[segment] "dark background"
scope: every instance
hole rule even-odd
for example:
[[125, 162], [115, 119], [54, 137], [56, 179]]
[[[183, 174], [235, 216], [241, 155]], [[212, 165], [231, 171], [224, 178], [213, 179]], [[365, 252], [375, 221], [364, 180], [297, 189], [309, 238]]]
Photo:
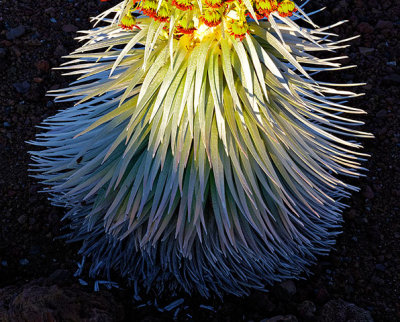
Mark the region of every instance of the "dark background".
[[[67, 244], [54, 238], [61, 235], [63, 210], [50, 206], [44, 194], [39, 193], [40, 185], [28, 176], [28, 146], [24, 141], [31, 140], [40, 129], [35, 128], [41, 121], [66, 106], [54, 105], [45, 94], [47, 90], [64, 87], [72, 80], [51, 69], [63, 62], [62, 56], [78, 47], [78, 43], [73, 39], [77, 30], [90, 28], [89, 18], [118, 2], [103, 3], [98, 0], [0, 0], [0, 289], [0, 321], [119, 321], [157, 321], [170, 320], [175, 312], [160, 312], [154, 305], [137, 308], [132, 302], [132, 291], [126, 290], [93, 292], [93, 282], [86, 278], [88, 286], [80, 285], [73, 274], [77, 267], [79, 245]], [[196, 296], [185, 296], [178, 319], [190, 321], [190, 316], [199, 321], [257, 321], [279, 315], [286, 321], [345, 321], [351, 319], [366, 321], [368, 315], [363, 309], [369, 311], [376, 321], [400, 321], [400, 216], [400, 163], [399, 91], [400, 77], [399, 61], [400, 51], [399, 28], [400, 2], [393, 0], [311, 0], [307, 11], [324, 6], [328, 9], [313, 19], [322, 26], [347, 18], [350, 22], [334, 30], [342, 37], [362, 36], [340, 53], [349, 56], [345, 64], [357, 64], [358, 68], [327, 75], [327, 80], [346, 82], [367, 82], [366, 87], [354, 89], [367, 94], [350, 103], [367, 111], [365, 130], [373, 133], [376, 138], [364, 142], [366, 152], [372, 154], [365, 166], [370, 170], [366, 177], [356, 182], [362, 189], [348, 201], [350, 208], [345, 211], [343, 233], [338, 237], [336, 249], [327, 257], [321, 258], [311, 269], [313, 275], [303, 280], [276, 285], [268, 294], [256, 292], [243, 300], [228, 296], [222, 304], [218, 299], [204, 300]], [[179, 297], [159, 298], [159, 307], [163, 307]], [[201, 304], [212, 306], [214, 311], [198, 306]], [[342, 301], [354, 303], [354, 308]]]

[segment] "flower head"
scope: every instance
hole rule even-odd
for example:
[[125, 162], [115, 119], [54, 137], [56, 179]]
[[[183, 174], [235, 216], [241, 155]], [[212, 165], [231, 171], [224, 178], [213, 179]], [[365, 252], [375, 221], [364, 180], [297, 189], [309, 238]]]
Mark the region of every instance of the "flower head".
[[152, 18], [156, 19], [157, 17], [157, 10], [158, 4], [156, 0], [142, 0], [141, 3], [140, 9], [143, 13], [144, 14]]
[[193, 5], [192, 0], [172, 0], [172, 5], [181, 10], [184, 11], [192, 10], [194, 6]]
[[224, 0], [205, 0], [204, 3], [206, 7], [211, 8], [216, 8], [214, 9], [222, 7], [224, 4]]
[[222, 19], [222, 15], [220, 9], [210, 8], [206, 8], [203, 13], [199, 18], [201, 22], [203, 22], [206, 26], [211, 27], [215, 27], [219, 25], [221, 23]]
[[163, 22], [167, 22], [170, 20], [171, 10], [167, 3], [164, 0], [161, 5], [154, 18], [156, 21]]
[[[204, 25], [210, 28], [220, 27], [223, 20], [227, 23], [217, 31], [215, 35], [223, 34], [223, 29], [227, 27], [227, 32], [237, 40], [242, 41], [248, 31], [248, 24], [245, 17], [248, 16], [255, 19], [261, 19], [268, 18], [272, 12], [277, 12], [282, 17], [291, 16], [296, 10], [294, 2], [289, 0], [251, 0], [247, 2], [240, 0], [201, 0], [201, 7], [197, 0], [133, 0], [128, 3], [128, 8], [130, 5], [130, 12], [137, 10], [158, 22], [168, 23], [173, 15], [177, 20], [172, 27], [173, 31], [168, 33], [179, 40], [183, 34], [192, 34], [200, 28], [204, 34], [205, 30], [200, 25]], [[131, 30], [135, 27], [133, 14], [126, 14], [121, 18], [120, 27], [126, 30]], [[190, 27], [186, 26], [186, 21], [190, 21]], [[168, 28], [164, 27], [164, 30], [170, 29], [168, 25]]]
[[228, 28], [230, 35], [231, 35], [235, 38], [241, 41], [246, 35], [248, 31], [248, 25], [246, 21], [236, 20], [229, 24]]
[[189, 34], [193, 34], [193, 33], [196, 29], [194, 25], [194, 23], [193, 19], [189, 19], [186, 17], [184, 18], [183, 18], [178, 22], [177, 31], [178, 33]]
[[291, 16], [296, 10], [294, 2], [289, 0], [284, 0], [280, 2], [278, 6], [278, 10], [279, 14], [283, 17]]
[[255, 0], [255, 7], [259, 13], [265, 17], [268, 17], [269, 14], [274, 11], [278, 9], [278, 2], [275, 0]]
[[129, 12], [121, 19], [120, 26], [122, 29], [131, 30], [133, 30], [133, 28], [138, 28], [140, 29], [136, 22], [136, 21], [135, 17], [130, 13], [132, 12]]

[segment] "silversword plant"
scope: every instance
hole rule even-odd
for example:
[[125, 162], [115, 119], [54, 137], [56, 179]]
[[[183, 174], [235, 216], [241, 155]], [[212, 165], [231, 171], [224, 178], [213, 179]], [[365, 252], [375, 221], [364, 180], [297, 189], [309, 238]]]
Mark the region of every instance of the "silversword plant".
[[82, 242], [81, 254], [91, 258], [91, 275], [108, 274], [113, 270], [142, 286], [159, 291], [182, 288], [187, 292], [197, 291], [204, 296], [228, 293], [243, 295], [253, 288], [262, 289], [276, 281], [297, 276], [320, 254], [325, 254], [332, 248], [342, 220], [343, 200], [357, 188], [342, 181], [345, 176], [358, 177], [364, 157], [355, 139], [371, 136], [356, 129], [362, 122], [351, 119], [352, 114], [363, 114], [362, 110], [348, 106], [347, 99], [358, 96], [345, 88], [357, 84], [340, 84], [317, 81], [313, 75], [321, 72], [345, 69], [340, 63], [341, 57], [332, 55], [314, 56], [319, 52], [333, 53], [347, 45], [345, 40], [336, 40], [332, 28], [342, 23], [322, 28], [315, 25], [300, 5], [288, 0], [126, 0], [96, 17], [94, 29], [83, 32], [78, 38], [84, 45], [68, 56], [70, 60], [61, 67], [67, 74], [80, 76], [69, 88], [50, 92], [60, 102], [71, 102], [71, 107], [45, 120], [41, 127], [45, 130], [32, 144], [41, 147], [32, 153], [34, 175], [44, 183], [53, 205], [66, 207], [71, 230], [68, 239]]

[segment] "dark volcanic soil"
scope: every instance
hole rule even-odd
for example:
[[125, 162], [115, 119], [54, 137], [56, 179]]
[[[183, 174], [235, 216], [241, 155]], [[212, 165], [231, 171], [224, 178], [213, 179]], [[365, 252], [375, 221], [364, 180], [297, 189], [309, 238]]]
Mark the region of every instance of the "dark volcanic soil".
[[[302, 321], [310, 321], [320, 314], [324, 304], [333, 299], [343, 299], [371, 312], [376, 321], [400, 321], [400, 219], [399, 215], [400, 201], [400, 88], [400, 39], [400, 3], [394, 0], [313, 0], [308, 11], [325, 5], [328, 9], [314, 18], [318, 24], [325, 25], [347, 18], [349, 22], [335, 31], [343, 38], [361, 34], [360, 38], [352, 42], [352, 47], [341, 52], [349, 57], [345, 63], [358, 65], [358, 68], [327, 76], [329, 80], [349, 82], [367, 82], [367, 87], [355, 89], [367, 94], [351, 103], [367, 110], [365, 130], [373, 133], [377, 139], [364, 142], [365, 150], [372, 155], [365, 166], [370, 170], [367, 177], [356, 182], [363, 189], [349, 200], [350, 208], [345, 212], [343, 234], [339, 236], [336, 250], [328, 257], [322, 257], [312, 269], [313, 275], [292, 285], [277, 286], [267, 295], [256, 293], [245, 299], [228, 297], [223, 304], [194, 297], [185, 297], [186, 310], [178, 316], [182, 320], [189, 319], [188, 313], [197, 320], [230, 321], [256, 321], [276, 315], [293, 315]], [[66, 86], [70, 79], [61, 76], [59, 72], [50, 70], [62, 63], [61, 57], [79, 46], [73, 39], [76, 30], [90, 28], [89, 17], [98, 14], [111, 5], [97, 0], [1, 0], [0, 8], [0, 287], [23, 283], [41, 277], [46, 277], [58, 269], [65, 269], [73, 273], [76, 269], [78, 245], [67, 244], [54, 238], [61, 235], [63, 210], [50, 206], [36, 181], [28, 177], [28, 146], [25, 142], [33, 138], [41, 121], [65, 106], [55, 105], [45, 95], [46, 91]], [[173, 314], [169, 312], [162, 313], [153, 307], [133, 308], [131, 292], [114, 290], [112, 295], [123, 304], [127, 320], [143, 321], [170, 320]], [[212, 305], [215, 311], [199, 308], [199, 304]], [[66, 283], [77, 284], [77, 279], [70, 275]], [[92, 294], [92, 286], [78, 286]], [[161, 299], [166, 305], [175, 299]]]

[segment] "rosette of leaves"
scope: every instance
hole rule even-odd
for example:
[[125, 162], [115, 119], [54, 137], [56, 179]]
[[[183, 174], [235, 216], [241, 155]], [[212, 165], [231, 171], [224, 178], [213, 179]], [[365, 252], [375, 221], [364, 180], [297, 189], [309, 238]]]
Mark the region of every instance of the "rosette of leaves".
[[292, 1], [254, 0], [146, 0], [138, 1], [126, 0], [94, 18], [97, 26], [78, 37], [84, 45], [68, 56], [70, 60], [61, 67], [67, 74], [80, 76], [68, 88], [51, 92], [59, 102], [76, 102], [73, 106], [45, 120], [41, 127], [46, 130], [31, 143], [41, 148], [32, 152], [34, 175], [44, 183], [54, 205], [66, 207], [71, 230], [69, 240], [82, 242], [81, 254], [92, 258], [91, 275], [108, 274], [113, 270], [143, 286], [160, 291], [181, 287], [187, 292], [197, 291], [203, 295], [231, 293], [241, 296], [253, 288], [264, 289], [275, 281], [293, 277], [306, 270], [319, 254], [325, 254], [331, 249], [342, 220], [343, 199], [357, 188], [342, 181], [344, 176], [358, 177], [365, 155], [359, 152], [361, 145], [353, 139], [371, 136], [357, 129], [362, 122], [351, 119], [352, 114], [364, 114], [362, 110], [348, 106], [346, 100], [357, 96], [345, 88], [356, 84], [340, 84], [318, 81], [312, 77], [319, 72], [344, 69], [338, 56], [333, 55], [317, 58], [316, 52], [332, 53], [346, 46], [346, 40], [336, 40], [329, 27], [317, 27], [302, 9]]

